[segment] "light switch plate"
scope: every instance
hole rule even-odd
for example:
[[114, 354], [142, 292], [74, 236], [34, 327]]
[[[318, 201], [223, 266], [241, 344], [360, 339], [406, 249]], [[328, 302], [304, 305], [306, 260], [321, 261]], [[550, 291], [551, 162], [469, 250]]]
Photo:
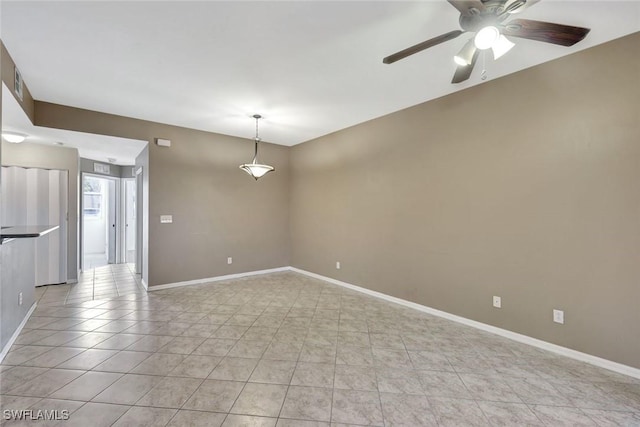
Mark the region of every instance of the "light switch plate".
[[160, 222], [163, 223], [172, 223], [172, 215], [161, 215], [160, 218]]
[[560, 324], [564, 324], [564, 311], [555, 309], [553, 311], [553, 321]]
[[497, 296], [493, 296], [493, 307], [497, 308], [501, 308], [501, 297]]

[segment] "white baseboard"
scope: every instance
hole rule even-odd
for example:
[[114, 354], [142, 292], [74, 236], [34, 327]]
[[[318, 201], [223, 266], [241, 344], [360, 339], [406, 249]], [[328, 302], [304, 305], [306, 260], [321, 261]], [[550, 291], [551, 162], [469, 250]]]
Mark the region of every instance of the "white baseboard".
[[196, 285], [220, 281], [240, 278], [285, 271], [290, 271], [291, 267], [281, 267], [277, 268], [254, 271], [239, 273], [213, 277], [180, 282], [157, 285], [147, 288], [145, 283], [145, 287], [149, 292], [179, 287]]
[[514, 332], [476, 321], [426, 306], [381, 293], [328, 277], [293, 267], [289, 270], [299, 273], [365, 294], [424, 312], [485, 331], [519, 342], [549, 351], [584, 362], [619, 373], [636, 378], [640, 378], [640, 369], [625, 365], [595, 356]]
[[0, 353], [0, 363], [2, 362], [12, 346], [18, 337], [22, 330], [37, 306], [37, 302], [34, 302], [29, 310], [26, 314], [24, 318], [15, 331]]

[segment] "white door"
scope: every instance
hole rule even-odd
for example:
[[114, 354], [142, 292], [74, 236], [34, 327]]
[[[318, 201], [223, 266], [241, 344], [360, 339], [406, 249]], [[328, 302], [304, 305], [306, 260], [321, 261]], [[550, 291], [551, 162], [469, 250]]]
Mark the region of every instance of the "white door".
[[125, 234], [125, 261], [128, 263], [136, 263], [136, 182], [133, 178], [125, 180], [124, 202], [125, 210], [124, 214]]
[[108, 232], [107, 236], [108, 258], [108, 264], [114, 264], [118, 262], [116, 257], [117, 253], [116, 241], [117, 229], [116, 219], [117, 215], [117, 202], [116, 179], [108, 179]]

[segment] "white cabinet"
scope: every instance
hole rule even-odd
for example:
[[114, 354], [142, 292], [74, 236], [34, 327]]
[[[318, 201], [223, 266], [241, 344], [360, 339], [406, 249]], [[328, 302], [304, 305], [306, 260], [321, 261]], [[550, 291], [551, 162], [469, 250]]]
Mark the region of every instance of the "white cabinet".
[[3, 200], [2, 207], [2, 226], [40, 225], [58, 225], [59, 229], [35, 240], [35, 266], [36, 286], [63, 283], [67, 281], [67, 237], [68, 175], [68, 171], [18, 167], [12, 166], [3, 166], [1, 179]]

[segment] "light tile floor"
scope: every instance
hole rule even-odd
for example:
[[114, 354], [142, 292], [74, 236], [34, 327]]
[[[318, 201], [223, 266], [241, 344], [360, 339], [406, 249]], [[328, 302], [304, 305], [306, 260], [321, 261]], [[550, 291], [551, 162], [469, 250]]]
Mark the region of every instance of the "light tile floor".
[[86, 269], [91, 269], [100, 267], [108, 265], [108, 258], [107, 253], [101, 253], [97, 254], [83, 254], [84, 260], [84, 265]]
[[131, 264], [110, 264], [104, 266], [85, 270], [79, 274], [78, 282], [74, 284], [44, 286], [36, 288], [36, 296], [39, 306], [54, 306], [64, 304], [73, 304], [93, 300], [110, 298], [119, 296], [145, 292], [141, 284], [140, 274], [135, 274], [135, 266]]
[[[640, 426], [640, 380], [607, 371], [455, 323], [293, 273], [278, 273], [269, 275], [63, 305], [39, 306], [0, 368], [1, 409], [67, 409], [71, 418], [56, 425], [66, 426], [331, 426], [354, 425], [395, 426]], [[28, 424], [55, 425], [54, 421]]]

